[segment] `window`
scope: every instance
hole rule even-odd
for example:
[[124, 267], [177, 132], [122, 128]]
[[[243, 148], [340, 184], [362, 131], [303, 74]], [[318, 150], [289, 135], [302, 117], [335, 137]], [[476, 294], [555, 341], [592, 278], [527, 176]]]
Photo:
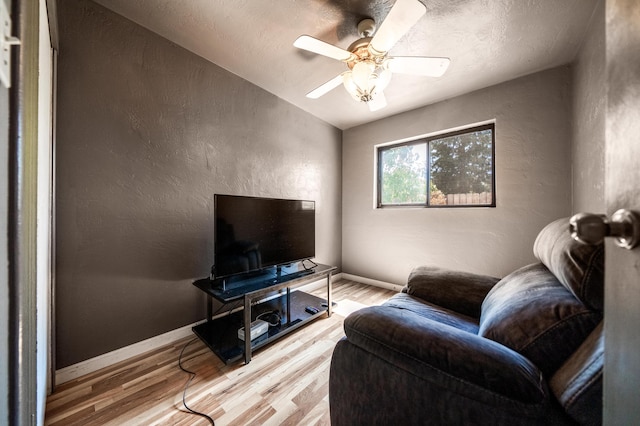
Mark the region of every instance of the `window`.
[[494, 123], [472, 128], [378, 148], [378, 168], [377, 207], [400, 206], [448, 207], [495, 206], [494, 155]]

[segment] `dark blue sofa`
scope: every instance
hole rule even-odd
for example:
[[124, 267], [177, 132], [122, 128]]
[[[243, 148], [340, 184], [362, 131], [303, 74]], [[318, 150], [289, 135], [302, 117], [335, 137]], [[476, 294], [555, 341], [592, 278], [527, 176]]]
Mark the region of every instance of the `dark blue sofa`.
[[541, 231], [534, 245], [534, 254], [540, 262], [526, 266], [501, 279], [425, 266], [419, 267], [412, 272], [404, 289], [381, 306], [369, 307], [349, 315], [344, 322], [345, 337], [336, 344], [331, 363], [329, 400], [332, 425], [506, 425], [601, 424], [602, 404], [604, 247], [581, 245], [570, 238], [568, 219], [561, 219], [550, 224]]

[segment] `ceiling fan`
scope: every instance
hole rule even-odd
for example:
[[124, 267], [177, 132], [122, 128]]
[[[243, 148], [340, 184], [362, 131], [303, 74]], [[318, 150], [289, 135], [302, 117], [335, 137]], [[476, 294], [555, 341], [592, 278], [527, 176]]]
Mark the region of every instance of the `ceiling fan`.
[[342, 84], [350, 95], [358, 101], [367, 103], [372, 112], [387, 106], [383, 91], [389, 83], [393, 73], [438, 77], [443, 75], [450, 63], [450, 59], [442, 57], [396, 57], [388, 56], [388, 52], [405, 33], [427, 12], [425, 6], [417, 0], [397, 0], [376, 32], [375, 22], [371, 19], [365, 19], [358, 24], [358, 31], [361, 37], [349, 46], [346, 50], [307, 35], [302, 35], [293, 42], [295, 47], [345, 62], [349, 69], [308, 93], [307, 97], [316, 99]]

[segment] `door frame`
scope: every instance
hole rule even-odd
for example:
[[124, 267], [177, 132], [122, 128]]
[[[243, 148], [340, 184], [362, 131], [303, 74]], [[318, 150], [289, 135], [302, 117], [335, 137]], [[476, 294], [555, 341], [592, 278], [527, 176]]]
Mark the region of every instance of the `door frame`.
[[37, 410], [37, 361], [36, 357], [37, 323], [36, 315], [37, 293], [36, 288], [37, 266], [37, 164], [39, 27], [39, 1], [12, 1], [13, 32], [20, 41], [20, 46], [12, 48], [11, 80], [9, 99], [9, 198], [8, 219], [9, 271], [9, 407], [9, 424], [33, 424]]

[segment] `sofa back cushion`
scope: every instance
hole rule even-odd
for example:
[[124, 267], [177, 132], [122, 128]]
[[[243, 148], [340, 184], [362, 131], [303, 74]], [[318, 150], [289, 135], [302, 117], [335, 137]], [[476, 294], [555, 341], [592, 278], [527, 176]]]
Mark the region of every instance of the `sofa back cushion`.
[[604, 303], [604, 244], [594, 245], [585, 245], [574, 240], [570, 235], [569, 218], [562, 218], [555, 221], [546, 226], [539, 234], [534, 244], [534, 255], [556, 276], [558, 280], [580, 300], [592, 309], [602, 310]]
[[483, 302], [478, 334], [502, 344], [529, 358], [549, 378], [582, 343], [601, 320], [602, 314], [598, 311], [591, 310], [582, 303], [566, 288], [556, 278], [544, 265], [539, 263], [523, 267], [504, 278], [493, 287]]

